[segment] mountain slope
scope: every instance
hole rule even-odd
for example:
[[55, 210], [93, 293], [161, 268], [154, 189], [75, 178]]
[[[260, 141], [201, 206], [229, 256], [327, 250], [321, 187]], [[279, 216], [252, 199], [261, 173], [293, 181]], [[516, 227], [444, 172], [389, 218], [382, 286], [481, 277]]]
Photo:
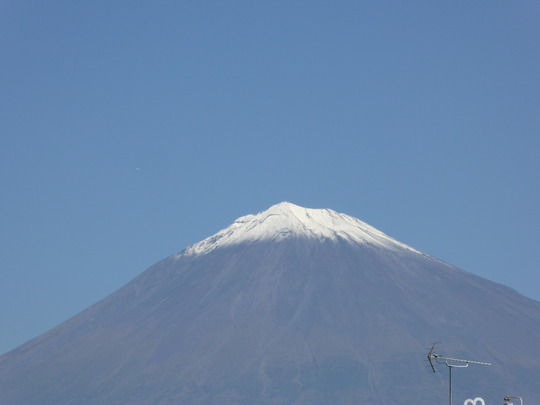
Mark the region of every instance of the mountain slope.
[[441, 366], [442, 373], [432, 374], [424, 361], [430, 342], [444, 340], [443, 349], [454, 357], [492, 362], [492, 367], [475, 366], [454, 372], [455, 403], [462, 403], [465, 398], [480, 396], [494, 403], [506, 395], [519, 393], [530, 401], [540, 401], [540, 392], [536, 386], [540, 378], [540, 303], [528, 299], [506, 287], [475, 276], [408, 247], [359, 220], [330, 210], [312, 210], [283, 202], [259, 214], [243, 217], [222, 231], [153, 266], [120, 290], [45, 334], [0, 357], [0, 397], [11, 403], [38, 404], [337, 404], [373, 403], [377, 404], [430, 403], [446, 401], [448, 379], [445, 366]]

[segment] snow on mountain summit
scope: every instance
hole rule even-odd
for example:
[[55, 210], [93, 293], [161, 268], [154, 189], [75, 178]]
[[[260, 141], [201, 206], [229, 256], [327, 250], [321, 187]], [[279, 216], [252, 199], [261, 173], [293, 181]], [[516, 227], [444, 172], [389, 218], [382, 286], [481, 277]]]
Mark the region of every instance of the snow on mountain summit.
[[404, 249], [420, 253], [407, 245], [403, 244], [356, 218], [328, 209], [309, 209], [287, 202], [283, 202], [272, 206], [268, 209], [257, 214], [253, 214], [240, 217], [230, 226], [207, 238], [187, 248], [182, 254], [195, 255], [204, 254], [220, 247], [259, 241], [276, 240], [293, 237], [303, 237], [313, 239], [328, 239], [334, 241], [341, 239], [354, 243], [371, 245], [393, 250], [400, 250]]

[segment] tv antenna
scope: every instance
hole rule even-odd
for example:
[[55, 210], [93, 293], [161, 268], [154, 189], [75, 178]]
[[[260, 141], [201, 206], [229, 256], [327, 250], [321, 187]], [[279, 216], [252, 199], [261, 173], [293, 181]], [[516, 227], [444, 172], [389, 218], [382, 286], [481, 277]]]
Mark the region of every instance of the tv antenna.
[[441, 342], [433, 343], [427, 355], [427, 358], [434, 373], [436, 373], [435, 364], [444, 364], [448, 367], [449, 371], [449, 405], [452, 405], [452, 368], [466, 368], [471, 364], [491, 366], [491, 363], [475, 361], [471, 360], [460, 359], [442, 356], [434, 352], [436, 345]]

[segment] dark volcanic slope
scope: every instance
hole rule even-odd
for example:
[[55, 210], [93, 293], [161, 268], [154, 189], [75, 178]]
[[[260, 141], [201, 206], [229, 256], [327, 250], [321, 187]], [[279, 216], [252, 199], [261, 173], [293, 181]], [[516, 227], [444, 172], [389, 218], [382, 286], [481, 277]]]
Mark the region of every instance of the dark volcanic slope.
[[118, 291], [53, 330], [0, 357], [0, 403], [11, 404], [290, 404], [422, 404], [447, 403], [447, 367], [440, 366], [441, 373], [432, 374], [424, 360], [430, 342], [442, 340], [440, 354], [494, 363], [492, 367], [474, 366], [454, 371], [454, 403], [481, 396], [489, 403], [499, 403], [505, 395], [519, 394], [531, 403], [540, 402], [540, 349], [540, 303], [526, 298], [510, 289], [472, 275], [405, 246], [356, 219], [328, 210], [309, 210], [285, 202], [255, 216], [243, 217], [225, 230], [157, 264]]

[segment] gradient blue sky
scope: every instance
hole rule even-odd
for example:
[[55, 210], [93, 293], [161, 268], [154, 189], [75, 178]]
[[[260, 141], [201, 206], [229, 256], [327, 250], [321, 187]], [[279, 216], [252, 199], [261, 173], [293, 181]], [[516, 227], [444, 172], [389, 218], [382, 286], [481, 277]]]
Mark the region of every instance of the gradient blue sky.
[[357, 217], [405, 243], [480, 276], [512, 287], [529, 297], [540, 301], [539, 240], [540, 214], [540, 3], [536, 1], [310, 1], [71, 1], [35, 2], [17, 0], [0, 3], [0, 143], [1, 220], [0, 353], [40, 334], [106, 296], [161, 259], [228, 226], [237, 217], [262, 210], [285, 200], [310, 208], [329, 208]]

